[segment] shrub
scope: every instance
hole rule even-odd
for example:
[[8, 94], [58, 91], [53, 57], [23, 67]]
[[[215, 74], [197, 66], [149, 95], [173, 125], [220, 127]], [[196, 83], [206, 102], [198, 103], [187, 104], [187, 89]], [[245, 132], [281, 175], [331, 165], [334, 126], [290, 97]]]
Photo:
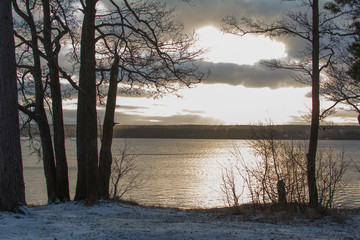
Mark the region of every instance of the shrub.
[[[249, 146], [254, 157], [250, 159], [244, 159], [239, 148], [235, 146], [233, 153], [235, 161], [229, 163], [227, 167], [223, 166], [222, 183], [222, 192], [224, 193], [228, 206], [239, 206], [239, 198], [244, 192], [244, 188], [246, 188], [251, 201], [254, 205], [263, 204], [264, 206], [270, 203], [283, 205], [287, 203], [296, 204], [301, 207], [308, 203], [308, 193], [306, 169], [306, 157], [307, 147], [305, 143], [301, 141], [285, 140], [280, 140], [272, 124], [266, 126], [261, 125], [253, 139], [249, 141]], [[334, 207], [334, 197], [339, 188], [346, 183], [343, 179], [346, 172], [348, 170], [349, 162], [345, 160], [345, 155], [344, 150], [336, 150], [330, 147], [319, 147], [317, 158], [317, 171], [316, 175], [319, 194], [319, 203], [326, 209]], [[238, 181], [236, 177], [240, 177], [243, 181]]]
[[136, 161], [136, 155], [131, 148], [131, 146], [125, 141], [123, 147], [119, 149], [119, 153], [113, 158], [111, 175], [110, 180], [110, 197], [119, 199], [123, 197], [124, 194], [134, 189], [140, 188], [145, 184], [145, 180], [142, 176], [143, 171], [137, 166]]

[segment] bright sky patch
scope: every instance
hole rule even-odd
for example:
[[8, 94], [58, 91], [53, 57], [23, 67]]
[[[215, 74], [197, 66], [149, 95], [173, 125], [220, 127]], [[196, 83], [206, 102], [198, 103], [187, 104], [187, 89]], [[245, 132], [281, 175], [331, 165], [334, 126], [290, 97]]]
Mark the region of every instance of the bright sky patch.
[[286, 57], [285, 45], [263, 36], [246, 35], [242, 37], [231, 34], [226, 34], [212, 26], [208, 26], [199, 29], [195, 32], [199, 35], [199, 46], [209, 50], [205, 57], [206, 60], [216, 63], [222, 62], [223, 63], [233, 63], [241, 65], [252, 65], [263, 59], [276, 59]]

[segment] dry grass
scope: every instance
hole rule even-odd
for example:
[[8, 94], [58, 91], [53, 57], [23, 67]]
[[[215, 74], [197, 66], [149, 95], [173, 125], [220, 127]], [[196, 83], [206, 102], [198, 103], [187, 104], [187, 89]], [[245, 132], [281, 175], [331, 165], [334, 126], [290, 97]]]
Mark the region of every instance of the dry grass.
[[190, 210], [198, 213], [211, 214], [217, 214], [225, 216], [236, 215], [241, 216], [246, 219], [251, 220], [262, 221], [289, 222], [295, 219], [314, 220], [316, 219], [329, 218], [332, 222], [343, 223], [348, 219], [348, 215], [355, 213], [360, 213], [360, 208], [353, 209], [326, 209], [322, 207], [316, 208], [307, 205], [301, 206], [297, 204], [280, 205], [276, 204], [261, 204], [257, 205], [251, 204], [243, 204], [237, 207], [227, 207], [204, 209], [196, 209]]

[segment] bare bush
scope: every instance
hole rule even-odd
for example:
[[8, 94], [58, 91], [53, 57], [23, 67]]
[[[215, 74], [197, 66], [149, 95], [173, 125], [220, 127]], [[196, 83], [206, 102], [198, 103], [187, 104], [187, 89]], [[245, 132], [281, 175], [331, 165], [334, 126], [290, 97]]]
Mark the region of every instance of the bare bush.
[[222, 167], [222, 180], [221, 191], [223, 192], [224, 196], [224, 200], [228, 206], [230, 206], [239, 207], [240, 205], [239, 199], [243, 194], [244, 190], [244, 186], [242, 187], [242, 191], [239, 191], [239, 189], [237, 177], [239, 177], [236, 172], [239, 170], [236, 166], [234, 170], [234, 165], [230, 161], [228, 167]]
[[317, 181], [319, 192], [319, 203], [326, 208], [333, 208], [334, 200], [334, 196], [338, 190], [343, 188], [346, 182], [343, 178], [346, 172], [349, 168], [350, 162], [345, 160], [345, 154], [344, 150], [340, 151], [335, 151], [333, 148], [329, 147], [323, 151], [319, 151], [318, 162], [317, 177]]
[[111, 175], [110, 180], [111, 184], [110, 189], [110, 197], [114, 199], [114, 198], [118, 199], [122, 198], [124, 194], [134, 189], [140, 188], [145, 184], [146, 180], [142, 176], [143, 171], [137, 166], [136, 161], [136, 155], [131, 148], [131, 147], [125, 140], [124, 146], [119, 149], [119, 154], [113, 158]]
[[[239, 148], [235, 146], [233, 153], [235, 159], [234, 163], [229, 164], [230, 167], [223, 167], [222, 183], [222, 190], [228, 200], [228, 206], [239, 206], [238, 197], [242, 195], [244, 191], [243, 187], [247, 188], [249, 195], [253, 204], [269, 204], [267, 203], [279, 204], [294, 203], [300, 206], [307, 204], [309, 200], [308, 193], [306, 166], [307, 161], [306, 159], [307, 145], [301, 141], [285, 140], [280, 140], [271, 124], [267, 126], [261, 126], [256, 133], [254, 140], [250, 140], [249, 145], [252, 150], [253, 158], [248, 159], [244, 159]], [[319, 201], [322, 206], [326, 208], [334, 208], [334, 197], [337, 191], [346, 183], [343, 179], [345, 174], [348, 169], [349, 163], [345, 158], [345, 154], [344, 150], [335, 150], [329, 147], [320, 147], [318, 150], [317, 183], [319, 191]], [[235, 182], [236, 174], [242, 179], [242, 184]]]

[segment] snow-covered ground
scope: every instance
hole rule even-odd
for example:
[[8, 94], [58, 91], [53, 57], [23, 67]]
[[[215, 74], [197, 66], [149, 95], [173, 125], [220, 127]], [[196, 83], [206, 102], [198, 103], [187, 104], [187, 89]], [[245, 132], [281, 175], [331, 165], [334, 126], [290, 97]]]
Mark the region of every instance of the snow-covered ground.
[[256, 217], [228, 215], [160, 208], [153, 208], [105, 202], [90, 206], [85, 206], [81, 203], [69, 202], [61, 204], [55, 204], [25, 209], [26, 215], [7, 213], [0, 213], [0, 239], [48, 239], [54, 240], [75, 239], [79, 240], [100, 239], [221, 239], [342, 239], [360, 239], [360, 212], [347, 213], [344, 221], [335, 221], [329, 217], [315, 220], [301, 218], [285, 221], [279, 221]]

